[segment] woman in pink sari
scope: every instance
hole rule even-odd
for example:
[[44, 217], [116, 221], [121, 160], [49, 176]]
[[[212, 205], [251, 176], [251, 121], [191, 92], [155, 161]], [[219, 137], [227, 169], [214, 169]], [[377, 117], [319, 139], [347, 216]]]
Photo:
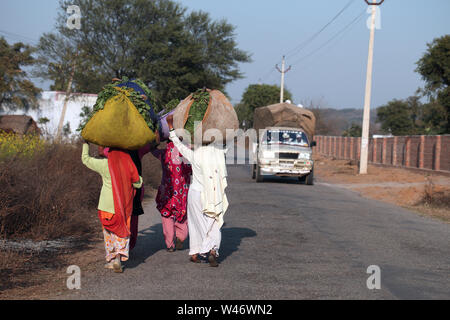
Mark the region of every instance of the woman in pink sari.
[[[165, 149], [152, 149], [152, 154], [161, 161], [162, 169], [162, 179], [156, 199], [157, 207], [161, 214], [163, 230], [166, 245], [169, 252], [182, 249], [183, 243], [187, 237], [188, 233], [187, 218], [187, 198], [190, 182], [191, 169], [190, 165], [184, 163], [181, 155], [176, 148], [173, 143], [169, 141]], [[173, 242], [176, 238], [176, 244]]]

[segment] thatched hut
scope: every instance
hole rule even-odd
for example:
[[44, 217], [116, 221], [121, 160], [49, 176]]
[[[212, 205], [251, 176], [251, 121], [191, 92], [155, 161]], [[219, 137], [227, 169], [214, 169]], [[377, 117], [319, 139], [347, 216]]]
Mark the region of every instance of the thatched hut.
[[11, 132], [17, 134], [41, 134], [41, 130], [39, 128], [37, 124], [32, 117], [24, 115], [4, 115], [0, 117], [0, 131]]

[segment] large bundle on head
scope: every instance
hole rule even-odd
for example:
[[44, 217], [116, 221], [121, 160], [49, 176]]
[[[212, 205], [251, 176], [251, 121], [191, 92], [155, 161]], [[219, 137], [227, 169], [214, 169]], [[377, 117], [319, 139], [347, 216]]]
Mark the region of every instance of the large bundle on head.
[[210, 143], [214, 141], [218, 142], [217, 138], [221, 137], [224, 143], [234, 136], [234, 131], [239, 128], [239, 124], [237, 115], [233, 107], [224, 94], [217, 90], [212, 90], [207, 89], [203, 90], [199, 90], [190, 95], [177, 106], [174, 112], [174, 129], [184, 129], [189, 132], [192, 141], [194, 134], [194, 126], [196, 121], [202, 123], [202, 143]]
[[270, 127], [286, 127], [303, 129], [309, 139], [312, 139], [315, 132], [315, 126], [316, 120], [314, 114], [309, 110], [287, 103], [282, 103], [256, 108], [254, 112], [254, 129], [258, 130]]
[[155, 133], [159, 128], [158, 120], [153, 110], [154, 102], [150, 90], [139, 80], [133, 80], [123, 79], [107, 85], [103, 89], [99, 94], [95, 105], [92, 112], [85, 123], [81, 124], [79, 130], [82, 130], [82, 137], [86, 140], [98, 145], [131, 150], [136, 150], [155, 140], [156, 136]]

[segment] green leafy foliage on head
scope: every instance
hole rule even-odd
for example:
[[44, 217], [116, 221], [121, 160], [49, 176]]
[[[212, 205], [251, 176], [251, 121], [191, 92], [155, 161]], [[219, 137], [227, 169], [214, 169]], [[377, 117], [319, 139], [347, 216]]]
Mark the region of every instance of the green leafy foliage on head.
[[[127, 77], [123, 77], [123, 79], [104, 86], [102, 91], [98, 95], [97, 99], [90, 113], [86, 114], [87, 110], [83, 108], [84, 118], [77, 131], [82, 131], [85, 126], [97, 111], [103, 110], [105, 105], [108, 100], [121, 93], [121, 91], [117, 89], [119, 85], [130, 81]], [[130, 100], [144, 119], [151, 130], [154, 131], [159, 130], [158, 123], [154, 123], [150, 117], [149, 111], [151, 110], [151, 106], [147, 104], [141, 94], [137, 92], [132, 88], [125, 86], [120, 88], [127, 91]], [[154, 106], [156, 105], [153, 95], [149, 88], [139, 79], [131, 80], [131, 81], [139, 85], [144, 91], [151, 104]]]
[[200, 89], [192, 94], [192, 98], [194, 101], [191, 106], [189, 112], [187, 120], [185, 125], [185, 129], [190, 133], [191, 137], [194, 137], [195, 128], [195, 122], [201, 122], [203, 119], [209, 104], [210, 98], [210, 94], [207, 90]]

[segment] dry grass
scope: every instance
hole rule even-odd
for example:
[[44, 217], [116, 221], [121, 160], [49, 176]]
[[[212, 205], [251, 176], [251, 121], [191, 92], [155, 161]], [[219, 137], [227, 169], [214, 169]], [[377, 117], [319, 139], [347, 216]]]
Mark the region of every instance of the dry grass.
[[427, 183], [424, 188], [422, 198], [419, 202], [418, 205], [428, 206], [432, 208], [450, 209], [450, 190], [446, 189], [439, 188], [439, 186], [436, 186], [431, 177], [427, 177]]
[[97, 204], [101, 183], [100, 177], [95, 173], [87, 169], [81, 162], [81, 150], [79, 145], [56, 144], [47, 146], [44, 150], [31, 157], [23, 157], [19, 154], [0, 161], [0, 185], [2, 185], [0, 192], [0, 235], [7, 238], [27, 238], [35, 240], [52, 239], [69, 236], [83, 236], [92, 231], [92, 222], [95, 218], [95, 209]]
[[438, 185], [436, 185], [430, 176], [427, 183], [424, 187], [421, 198], [413, 207], [418, 211], [424, 215], [432, 216], [432, 217], [440, 219], [447, 222], [450, 222], [450, 187], [445, 187]]

